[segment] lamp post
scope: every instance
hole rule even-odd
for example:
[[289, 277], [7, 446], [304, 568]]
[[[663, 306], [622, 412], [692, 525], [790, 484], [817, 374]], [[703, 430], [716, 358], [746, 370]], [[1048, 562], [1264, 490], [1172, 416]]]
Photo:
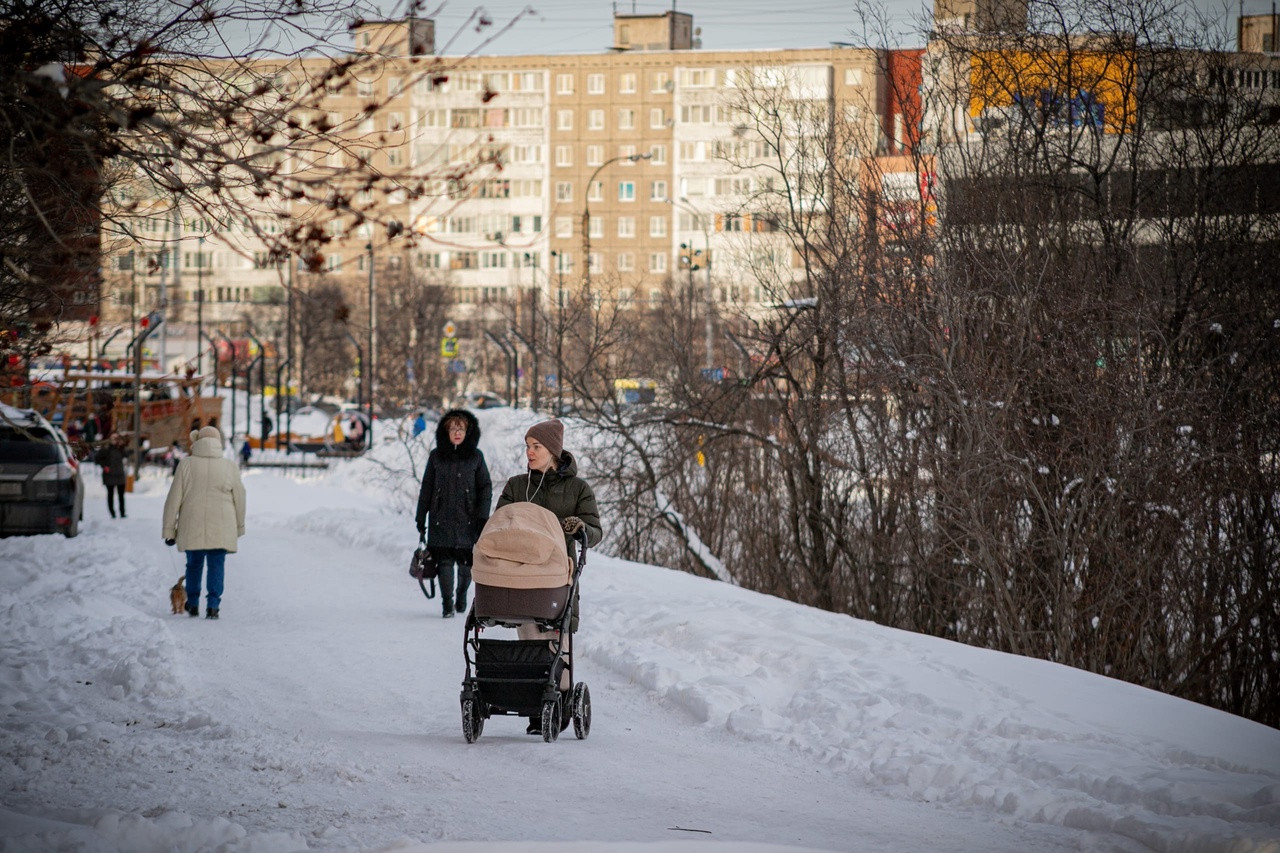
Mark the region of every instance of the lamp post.
[[563, 343], [564, 331], [563, 318], [564, 298], [563, 275], [563, 255], [553, 250], [550, 255], [556, 259], [558, 286], [556, 295], [557, 313], [556, 362], [556, 386], [557, 408], [554, 416], [561, 417], [563, 410]]
[[219, 330], [214, 333], [222, 338], [228, 347], [229, 357], [229, 384], [231, 400], [231, 430], [229, 434], [229, 440], [233, 445], [235, 440], [237, 407], [236, 398], [236, 379], [237, 375], [235, 346], [231, 339], [224, 333]]
[[614, 163], [625, 160], [633, 163], [643, 160], [648, 160], [652, 158], [651, 152], [642, 154], [620, 155], [606, 160], [597, 167], [586, 184], [586, 190], [584, 196], [584, 210], [582, 218], [583, 253], [584, 273], [584, 288], [589, 294], [591, 285], [590, 276], [591, 272], [590, 255], [590, 216], [589, 205], [592, 185], [602, 170]]
[[[705, 367], [709, 370], [714, 367], [713, 292], [711, 274], [711, 263], [709, 241], [709, 234], [706, 217], [685, 197], [681, 197], [680, 202], [667, 198], [667, 202], [677, 209], [684, 209], [693, 214], [704, 236], [704, 251], [703, 264], [706, 274], [705, 307]], [[689, 266], [691, 298], [692, 298], [692, 278], [695, 267], [692, 262], [692, 248], [689, 246], [690, 258]], [[685, 249], [686, 245], [682, 243], [680, 248]]]
[[537, 276], [538, 268], [534, 261], [534, 256], [529, 253], [524, 253], [523, 257], [526, 264], [531, 269], [530, 320], [530, 346], [532, 361], [532, 376], [530, 390], [530, 405], [534, 412], [538, 410], [540, 401], [539, 386], [541, 382], [539, 360], [537, 326], [537, 317], [540, 298], [540, 294], [537, 284]]
[[202, 234], [198, 239], [197, 270], [197, 288], [196, 292], [197, 310], [197, 337], [196, 342], [197, 356], [196, 375], [202, 377], [203, 375], [202, 363], [203, 349], [201, 343], [203, 335], [203, 309], [204, 295], [203, 288], [204, 250], [205, 238]]
[[[259, 425], [261, 445], [260, 449], [265, 450], [267, 440], [265, 394], [265, 348], [259, 339], [250, 331], [245, 332], [258, 348], [258, 354], [255, 360], [259, 369], [260, 419]], [[253, 362], [246, 371], [246, 377], [252, 371]], [[247, 396], [246, 410], [247, 414], [251, 393]], [[246, 416], [246, 434], [248, 434], [249, 420]]]
[[[363, 349], [358, 341], [351, 332], [348, 326], [344, 322], [343, 327], [344, 334], [356, 349], [358, 362], [362, 376], [366, 368]], [[363, 381], [357, 384], [357, 409], [363, 409]]]
[[163, 315], [158, 312], [153, 312], [140, 320], [143, 327], [130, 343], [134, 362], [133, 381], [133, 406], [132, 453], [135, 478], [139, 475], [141, 462], [141, 376], [143, 368], [143, 346], [146, 340], [164, 321]]

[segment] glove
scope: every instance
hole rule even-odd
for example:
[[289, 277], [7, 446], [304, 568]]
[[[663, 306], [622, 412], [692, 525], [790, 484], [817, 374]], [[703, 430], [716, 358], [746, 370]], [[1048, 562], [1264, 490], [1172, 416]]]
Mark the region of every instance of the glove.
[[575, 535], [584, 529], [585, 525], [581, 519], [575, 516], [569, 516], [563, 522], [563, 529], [566, 534], [571, 536]]
[[170, 538], [164, 539], [166, 546], [174, 546], [176, 543], [176, 539]]

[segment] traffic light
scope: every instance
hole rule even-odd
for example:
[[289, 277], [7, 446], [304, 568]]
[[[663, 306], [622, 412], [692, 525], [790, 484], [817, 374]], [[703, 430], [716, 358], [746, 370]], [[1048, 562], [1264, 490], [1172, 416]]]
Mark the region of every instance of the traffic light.
[[697, 261], [702, 255], [702, 250], [694, 250], [689, 244], [680, 243], [680, 265], [691, 272], [701, 269]]

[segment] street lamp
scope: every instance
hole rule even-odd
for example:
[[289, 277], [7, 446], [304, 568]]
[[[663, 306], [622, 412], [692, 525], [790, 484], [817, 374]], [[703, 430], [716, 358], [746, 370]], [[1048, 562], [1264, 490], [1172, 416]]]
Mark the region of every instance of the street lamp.
[[557, 407], [554, 415], [559, 418], [563, 412], [563, 394], [562, 390], [564, 381], [563, 350], [564, 326], [563, 320], [564, 298], [563, 265], [563, 255], [554, 250], [549, 254], [556, 259], [558, 286], [556, 295], [557, 313], [556, 364], [556, 385]]
[[643, 160], [648, 160], [652, 158], [652, 153], [621, 155], [608, 159], [599, 165], [592, 174], [586, 185], [584, 208], [582, 219], [583, 252], [584, 272], [584, 288], [589, 294], [591, 285], [590, 278], [590, 215], [589, 206], [591, 190], [596, 178], [602, 170], [614, 163], [625, 160], [633, 163]]
[[203, 308], [204, 296], [203, 285], [204, 251], [205, 238], [202, 234], [198, 239], [197, 289], [196, 293], [197, 305], [197, 337], [196, 341], [197, 355], [196, 373], [198, 377], [203, 377], [202, 363], [203, 349], [201, 342], [203, 335]]
[[[705, 307], [705, 367], [709, 370], [714, 367], [713, 292], [711, 274], [711, 262], [709, 240], [709, 232], [706, 225], [708, 219], [683, 195], [678, 203], [669, 197], [665, 201], [678, 209], [683, 209], [693, 214], [704, 236], [704, 250], [703, 264], [706, 274]], [[692, 298], [692, 274], [696, 267], [692, 262], [693, 252], [689, 246], [689, 267], [691, 294]], [[686, 245], [682, 243], [681, 248], [686, 250]]]
[[537, 319], [540, 296], [537, 281], [538, 266], [534, 262], [534, 256], [527, 252], [523, 254], [524, 263], [531, 268], [531, 283], [532, 287], [530, 298], [531, 307], [530, 322], [530, 332], [532, 364], [532, 383], [530, 389], [530, 406], [535, 412], [539, 407], [540, 399], [539, 395], [540, 375], [537, 326]]

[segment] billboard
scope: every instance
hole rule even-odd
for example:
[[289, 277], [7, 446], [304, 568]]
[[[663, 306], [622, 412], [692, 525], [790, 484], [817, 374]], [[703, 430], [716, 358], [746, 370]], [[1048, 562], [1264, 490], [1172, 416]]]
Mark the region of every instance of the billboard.
[[970, 58], [970, 116], [978, 120], [994, 118], [1011, 120], [1019, 116], [1048, 127], [1095, 128], [1106, 133], [1123, 133], [1132, 129], [1136, 119], [1136, 60], [1132, 52], [1075, 50], [1013, 51], [977, 51]]

